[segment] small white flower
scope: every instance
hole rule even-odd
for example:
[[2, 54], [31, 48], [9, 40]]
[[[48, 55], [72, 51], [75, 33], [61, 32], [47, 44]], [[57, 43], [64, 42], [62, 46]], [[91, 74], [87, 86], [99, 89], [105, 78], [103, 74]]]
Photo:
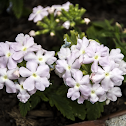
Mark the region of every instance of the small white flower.
[[90, 20], [89, 18], [84, 18], [84, 22], [86, 23], [87, 26], [89, 24]]

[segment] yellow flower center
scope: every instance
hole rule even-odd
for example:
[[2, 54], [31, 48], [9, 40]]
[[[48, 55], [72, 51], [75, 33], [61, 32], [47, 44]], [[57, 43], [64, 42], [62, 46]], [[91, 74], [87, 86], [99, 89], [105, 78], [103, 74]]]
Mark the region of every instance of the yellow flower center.
[[21, 89], [24, 89], [23, 86], [24, 85], [21, 85]]
[[37, 77], [36, 73], [33, 73], [32, 75], [33, 77]]
[[39, 10], [35, 13], [38, 14], [42, 11], [40, 10]]
[[105, 73], [105, 76], [109, 76], [109, 73]]
[[24, 46], [22, 50], [25, 51], [28, 49], [25, 47]]
[[10, 51], [8, 54], [7, 52], [7, 57], [10, 57], [11, 55]]
[[95, 94], [95, 91], [93, 90], [92, 89], [91, 94]]
[[76, 83], [76, 87], [80, 87], [80, 84], [78, 83]]
[[72, 67], [68, 65], [68, 70], [72, 69], [70, 68]]
[[4, 79], [8, 79], [7, 74], [6, 76], [5, 74]]
[[85, 50], [82, 50], [82, 54], [85, 54]]
[[37, 60], [41, 61], [44, 59], [40, 58]]
[[99, 57], [97, 54], [94, 58], [97, 60]]

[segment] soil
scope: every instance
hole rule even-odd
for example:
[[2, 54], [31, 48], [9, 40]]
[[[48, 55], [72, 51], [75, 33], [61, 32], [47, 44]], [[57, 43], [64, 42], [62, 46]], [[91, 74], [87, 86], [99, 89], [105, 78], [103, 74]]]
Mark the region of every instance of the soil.
[[[19, 113], [18, 104], [19, 103], [16, 94], [7, 94], [4, 89], [0, 91], [0, 126], [15, 126], [19, 125], [24, 126], [38, 126], [36, 125], [43, 126], [62, 126], [75, 123], [75, 122], [79, 122], [82, 121], [78, 119], [74, 122], [63, 117], [61, 113], [55, 108], [51, 108], [48, 103], [43, 103], [41, 102], [36, 108], [36, 109], [27, 115], [26, 118], [22, 118]], [[83, 7], [87, 10], [84, 16], [88, 18], [92, 21], [102, 20], [106, 19], [111, 20], [109, 19], [114, 19], [115, 22], [118, 22], [122, 24], [126, 27], [126, 1], [124, 0], [89, 0], [81, 1], [83, 0], [70, 0], [70, 2], [74, 4], [78, 3], [81, 6], [79, 7]], [[39, 29], [33, 22], [29, 22], [28, 19], [28, 15], [24, 16], [23, 16], [19, 19], [15, 18], [12, 12], [8, 13], [7, 12], [5, 8], [0, 15], [0, 42], [11, 41], [11, 42], [15, 41], [15, 37], [20, 33], [28, 34], [31, 30], [35, 30], [35, 31]], [[121, 87], [123, 94], [124, 95], [115, 102], [111, 102], [109, 105], [105, 106], [104, 113], [103, 111], [102, 116], [105, 116], [112, 113], [117, 111], [126, 109], [126, 88], [125, 84]], [[43, 6], [43, 7], [50, 6], [56, 4], [62, 4], [68, 1], [64, 0], [35, 0], [31, 2], [31, 0], [27, 0], [24, 2], [24, 6], [28, 8], [30, 11], [34, 7], [39, 5], [39, 4]], [[48, 50], [50, 50], [55, 46], [60, 46], [60, 42], [57, 43], [57, 39], [54, 37], [48, 37], [48, 35], [45, 35], [41, 36], [36, 36], [35, 38], [35, 42], [42, 45], [42, 47]], [[45, 116], [46, 115], [44, 118], [43, 114], [43, 112]], [[39, 113], [39, 115], [36, 114]]]

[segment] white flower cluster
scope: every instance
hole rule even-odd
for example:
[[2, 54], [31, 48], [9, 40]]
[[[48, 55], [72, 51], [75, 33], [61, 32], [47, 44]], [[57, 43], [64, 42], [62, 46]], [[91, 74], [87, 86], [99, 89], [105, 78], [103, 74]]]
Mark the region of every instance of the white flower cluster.
[[41, 21], [44, 17], [50, 15], [48, 14], [54, 13], [54, 16], [59, 15], [61, 14], [61, 10], [63, 9], [67, 11], [69, 10], [69, 5], [72, 3], [68, 2], [64, 3], [66, 4], [58, 5], [53, 5], [50, 7], [48, 6], [44, 8], [43, 7], [39, 5], [39, 6], [33, 8], [33, 11], [30, 15], [28, 19], [29, 21], [33, 20], [35, 22]]
[[[55, 70], [58, 75], [63, 78], [65, 84], [69, 87], [67, 95], [68, 98], [71, 98], [71, 100], [77, 100], [78, 103], [81, 104], [85, 101], [83, 100], [88, 100], [93, 103], [98, 102], [96, 101], [102, 102], [107, 100], [116, 101], [117, 97], [121, 97], [122, 93], [119, 87], [124, 79], [123, 75], [125, 75], [126, 73], [126, 64], [123, 60], [124, 55], [121, 52], [119, 48], [110, 50], [109, 52], [109, 48], [103, 45], [101, 45], [97, 42], [93, 40], [89, 40], [85, 37], [82, 38], [77, 40], [77, 45], [72, 45], [71, 48], [64, 48], [63, 45], [58, 53], [59, 58], [56, 62]], [[91, 74], [90, 75], [88, 70], [88, 74], [84, 75], [83, 72], [84, 74], [85, 69], [81, 70], [81, 66], [87, 66], [87, 64], [91, 64], [91, 68], [90, 70]]]
[[[25, 35], [21, 33], [22, 34], [18, 34], [15, 40], [17, 41], [15, 42], [0, 42], [0, 89], [3, 89], [4, 85], [6, 86], [6, 92], [9, 93], [18, 93], [18, 95], [17, 96], [20, 101], [24, 103], [31, 97], [29, 96], [33, 94], [37, 91], [36, 90], [44, 91], [46, 87], [47, 87], [51, 84], [50, 83], [48, 79], [50, 78], [50, 67], [48, 67], [56, 61], [56, 58], [54, 57], [55, 53], [54, 51], [47, 51], [43, 49], [42, 48], [41, 46], [34, 43], [34, 39], [28, 35], [27, 34]], [[18, 63], [20, 66], [22, 67], [18, 67]], [[22, 63], [25, 62], [27, 63]]]

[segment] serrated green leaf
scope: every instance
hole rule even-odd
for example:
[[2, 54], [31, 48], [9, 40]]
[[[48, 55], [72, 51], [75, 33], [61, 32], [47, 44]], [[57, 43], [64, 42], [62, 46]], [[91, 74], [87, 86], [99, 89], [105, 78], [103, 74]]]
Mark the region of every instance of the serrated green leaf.
[[44, 93], [40, 91], [37, 91], [36, 93], [42, 100], [47, 102], [48, 100], [48, 99]]
[[68, 87], [64, 84], [58, 88], [56, 92], [57, 95], [64, 96], [62, 95], [67, 94]]
[[13, 10], [16, 17], [19, 18], [21, 17], [23, 9], [23, 0], [10, 0], [11, 3], [12, 1], [12, 10]]
[[90, 120], [94, 120], [100, 117], [102, 112], [104, 111], [104, 107], [105, 103], [103, 102], [97, 102], [93, 104], [91, 102], [87, 101], [84, 102], [86, 102], [87, 114], [87, 119]]
[[72, 109], [69, 105], [69, 103], [67, 99], [68, 98], [65, 98], [55, 94], [51, 94], [50, 96], [49, 94], [49, 102], [51, 106], [54, 106], [55, 105], [59, 111], [63, 114], [63, 116], [67, 117], [69, 119], [73, 120], [74, 122], [75, 118], [73, 114]]
[[26, 103], [19, 102], [19, 107], [20, 113], [24, 118], [29, 110], [30, 112], [30, 108], [31, 106], [28, 100]]
[[31, 96], [29, 100], [29, 101], [31, 104], [31, 109], [35, 108], [40, 101], [40, 97], [35, 94]]
[[84, 120], [86, 116], [86, 109], [84, 108], [86, 108], [84, 104], [79, 104], [75, 101], [71, 101], [70, 99], [69, 103], [70, 101], [70, 106], [72, 107], [72, 111], [74, 115], [82, 120]]

